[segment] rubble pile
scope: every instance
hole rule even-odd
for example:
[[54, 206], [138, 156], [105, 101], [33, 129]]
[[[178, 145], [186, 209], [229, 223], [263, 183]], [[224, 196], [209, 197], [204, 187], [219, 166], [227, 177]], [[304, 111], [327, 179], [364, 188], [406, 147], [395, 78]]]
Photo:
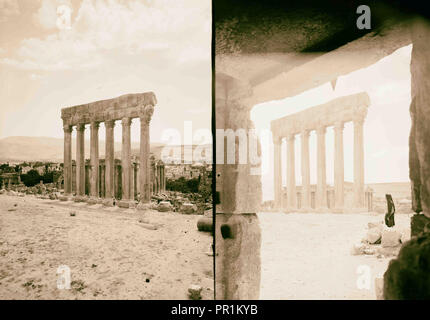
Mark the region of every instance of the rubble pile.
[[402, 244], [410, 239], [410, 235], [408, 230], [401, 230], [396, 227], [387, 227], [382, 220], [377, 222], [369, 222], [368, 224], [366, 236], [361, 241], [361, 243], [353, 245], [351, 252], [352, 255], [378, 255], [378, 257], [388, 257], [397, 255], [400, 249]]

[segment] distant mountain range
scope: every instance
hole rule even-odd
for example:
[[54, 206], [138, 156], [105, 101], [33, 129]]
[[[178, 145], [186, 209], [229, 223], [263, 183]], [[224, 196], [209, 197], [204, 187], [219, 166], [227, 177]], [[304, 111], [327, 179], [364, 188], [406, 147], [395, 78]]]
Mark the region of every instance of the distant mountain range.
[[[42, 161], [62, 162], [63, 158], [64, 148], [63, 139], [59, 138], [43, 137], [36, 137], [17, 136], [13, 137], [7, 137], [0, 140], [0, 162]], [[166, 144], [158, 143], [151, 143], [150, 148], [151, 153], [159, 160], [161, 157], [161, 153]], [[132, 155], [139, 155], [140, 146], [139, 142], [132, 142], [131, 145], [132, 150], [131, 151]], [[121, 142], [115, 142], [115, 157], [119, 159], [121, 158]], [[105, 141], [99, 139], [99, 153], [101, 158], [104, 158], [105, 145]], [[85, 156], [88, 160], [90, 156], [90, 140], [85, 140]], [[75, 159], [76, 145], [75, 139], [72, 139], [72, 158]], [[168, 146], [174, 149], [180, 148], [182, 155], [184, 146]]]

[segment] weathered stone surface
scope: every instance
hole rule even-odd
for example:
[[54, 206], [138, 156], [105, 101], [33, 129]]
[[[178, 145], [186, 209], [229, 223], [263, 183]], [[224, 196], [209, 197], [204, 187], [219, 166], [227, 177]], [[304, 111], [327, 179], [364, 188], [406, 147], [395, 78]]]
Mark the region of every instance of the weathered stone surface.
[[379, 300], [383, 300], [383, 284], [384, 286], [383, 278], [375, 278], [375, 291], [376, 299]]
[[163, 212], [172, 211], [173, 209], [173, 208], [170, 202], [168, 201], [162, 201], [158, 204], [157, 209], [158, 211]]
[[188, 294], [190, 299], [193, 300], [199, 300], [203, 297], [201, 297], [202, 287], [198, 285], [191, 285], [188, 289]]
[[415, 22], [411, 33], [413, 45], [411, 60], [411, 98], [412, 100], [410, 110], [412, 119], [410, 155], [410, 177], [412, 181], [413, 190], [413, 206], [416, 213], [421, 209], [426, 216], [430, 218], [430, 146], [429, 142], [430, 132], [430, 51], [430, 23], [425, 20], [416, 20]]
[[211, 232], [213, 229], [213, 219], [211, 218], [205, 217], [201, 217], [197, 222], [197, 227], [199, 231], [204, 231]]
[[139, 202], [137, 206], [136, 207], [137, 210], [145, 211], [150, 209], [151, 207], [151, 203], [145, 203]]
[[393, 300], [412, 300], [421, 299], [430, 300], [430, 232], [413, 238], [402, 247], [397, 258], [390, 261], [388, 268], [384, 275], [384, 299]]
[[186, 214], [192, 214], [197, 212], [197, 206], [191, 203], [183, 203], [180, 208], [180, 212]]
[[114, 205], [113, 199], [111, 198], [107, 198], [109, 199], [103, 199], [102, 204], [105, 206], [109, 207], [113, 207]]
[[375, 228], [369, 229], [366, 236], [366, 239], [368, 243], [373, 244], [379, 243], [381, 239], [382, 231], [380, 228], [376, 227]]
[[423, 233], [426, 227], [426, 226], [430, 226], [430, 218], [427, 217], [423, 214], [416, 214], [411, 217], [411, 236], [417, 236], [422, 233]]
[[400, 245], [401, 243], [401, 233], [396, 230], [386, 229], [382, 231], [381, 242], [382, 247], [396, 247]]

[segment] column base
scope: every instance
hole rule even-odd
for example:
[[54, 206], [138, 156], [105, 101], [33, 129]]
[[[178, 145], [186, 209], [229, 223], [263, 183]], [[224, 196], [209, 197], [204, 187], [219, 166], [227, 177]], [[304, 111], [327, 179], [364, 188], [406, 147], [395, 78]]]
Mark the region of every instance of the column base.
[[106, 198], [108, 199], [103, 199], [102, 202], [103, 205], [107, 207], [113, 207], [114, 205], [114, 200], [111, 198]]
[[73, 200], [75, 202], [86, 202], [87, 197], [86, 199], [86, 197], [81, 195], [78, 195], [74, 197]]
[[95, 197], [92, 197], [88, 198], [86, 202], [88, 203], [86, 204], [92, 205], [99, 204], [101, 203], [101, 199]]
[[150, 209], [151, 207], [151, 203], [149, 202], [139, 202], [136, 208], [137, 209], [142, 211], [146, 211]]
[[316, 208], [315, 211], [315, 212], [320, 213], [329, 213], [332, 211], [327, 207], [318, 207], [320, 208]]
[[136, 208], [136, 204], [134, 200], [121, 200], [117, 203], [118, 207], [123, 208]]
[[361, 208], [352, 208], [351, 211], [353, 213], [367, 213], [369, 212], [368, 209], [369, 208], [363, 207]]
[[343, 208], [333, 208], [332, 207], [331, 212], [336, 213], [345, 213], [345, 209]]
[[57, 198], [61, 201], [65, 201], [64, 202], [68, 201], [72, 201], [73, 200], [73, 196], [70, 194], [68, 195], [62, 195], [58, 197], [60, 198]]
[[310, 213], [314, 212], [314, 209], [310, 207], [302, 207], [304, 208], [300, 208], [299, 211], [299, 212], [304, 213]]

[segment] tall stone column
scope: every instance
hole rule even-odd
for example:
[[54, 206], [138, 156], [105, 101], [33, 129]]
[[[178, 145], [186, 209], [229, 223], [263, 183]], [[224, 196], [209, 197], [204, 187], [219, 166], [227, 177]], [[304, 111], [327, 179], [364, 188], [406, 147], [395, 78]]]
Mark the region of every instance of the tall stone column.
[[71, 148], [72, 140], [72, 126], [68, 125], [64, 125], [63, 127], [64, 133], [64, 162], [63, 166], [64, 178], [64, 192], [65, 196], [70, 196], [72, 193], [72, 152]]
[[105, 194], [106, 200], [104, 203], [108, 205], [112, 205], [112, 200], [115, 196], [114, 178], [115, 174], [115, 170], [114, 147], [114, 132], [115, 120], [106, 120], [105, 123], [106, 134], [105, 151]]
[[99, 146], [98, 142], [99, 134], [98, 136], [99, 128], [99, 122], [91, 122], [90, 131], [91, 129], [90, 142], [90, 157], [91, 169], [90, 192], [90, 196], [93, 198], [98, 198], [99, 194], [99, 180], [98, 182], [99, 174]]
[[326, 174], [326, 150], [325, 139], [326, 127], [321, 127], [316, 130], [317, 134], [317, 179], [316, 202], [316, 209], [327, 209], [327, 197]]
[[354, 207], [358, 209], [364, 208], [364, 155], [363, 132], [363, 128], [364, 118], [358, 118], [353, 121], [354, 125]]
[[253, 128], [253, 124], [250, 118], [250, 111], [253, 105], [251, 100], [252, 90], [249, 84], [238, 79], [217, 71], [216, 80], [216, 107], [217, 151], [223, 159], [227, 159], [227, 155], [235, 146], [235, 164], [224, 163], [216, 165], [217, 189], [220, 193], [220, 202], [216, 208], [216, 219], [214, 235], [217, 239], [215, 248], [216, 260], [216, 299], [259, 299], [261, 268], [260, 256], [261, 234], [257, 213], [260, 207], [262, 198], [261, 187], [261, 175], [257, 174], [260, 164], [252, 165], [249, 160], [249, 154], [245, 163], [239, 163], [239, 152], [240, 146], [236, 143], [220, 146], [221, 141], [225, 141], [225, 132], [230, 129], [237, 134], [241, 128], [249, 142], [249, 130]]
[[152, 117], [154, 110], [153, 106], [148, 105], [144, 107], [140, 116], [140, 170], [139, 168], [140, 199], [139, 208], [145, 209], [150, 201], [151, 193], [150, 187], [151, 177], [150, 168], [151, 170], [150, 157], [150, 133], [149, 129], [150, 121]]
[[122, 170], [122, 202], [125, 207], [127, 202], [130, 202], [131, 198], [130, 190], [131, 166], [131, 130], [130, 132], [131, 127], [132, 119], [127, 117], [122, 119], [122, 156], [121, 160]]
[[309, 142], [309, 134], [310, 134], [309, 130], [304, 130], [301, 134], [301, 164], [302, 186], [302, 210], [310, 210], [311, 206], [310, 199], [310, 165]]
[[76, 182], [77, 196], [85, 196], [85, 124], [78, 124], [76, 128], [77, 130], [76, 156]]
[[287, 136], [287, 208], [290, 210], [294, 210], [297, 206], [297, 194], [296, 190], [295, 167], [295, 135], [291, 134]]
[[334, 127], [335, 141], [334, 170], [334, 184], [335, 202], [334, 206], [336, 210], [342, 210], [344, 206], [344, 161], [343, 138], [343, 134], [344, 124], [341, 122], [337, 122]]
[[281, 209], [282, 205], [282, 168], [281, 161], [282, 156], [281, 151], [281, 140], [278, 136], [274, 135], [273, 134], [274, 152], [274, 204], [276, 209]]

